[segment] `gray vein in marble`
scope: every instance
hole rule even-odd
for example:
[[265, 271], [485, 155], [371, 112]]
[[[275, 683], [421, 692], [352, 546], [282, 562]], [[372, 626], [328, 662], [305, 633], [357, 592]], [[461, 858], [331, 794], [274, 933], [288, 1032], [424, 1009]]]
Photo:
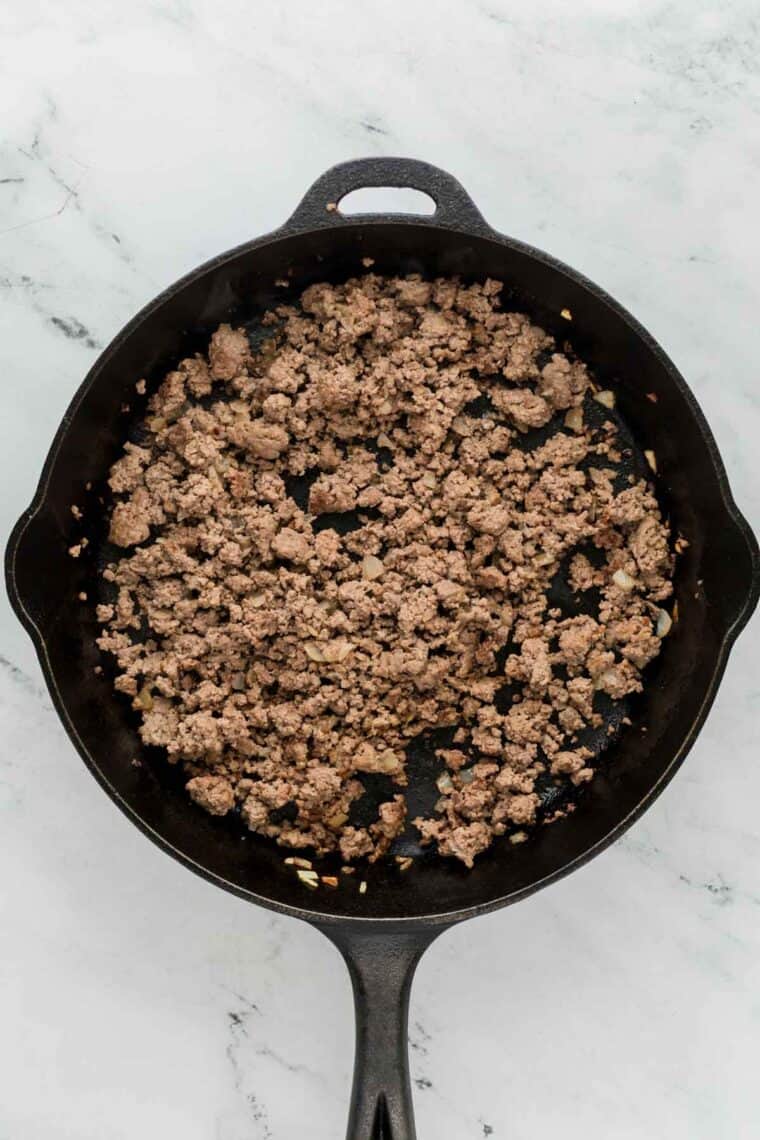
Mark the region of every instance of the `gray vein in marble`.
[[51, 709], [48, 691], [19, 667], [3, 655], [0, 655], [0, 669], [9, 679], [26, 693], [44, 704], [46, 708]]
[[88, 329], [75, 318], [71, 317], [66, 319], [52, 315], [49, 319], [50, 323], [60, 330], [67, 339], [77, 341], [81, 341], [86, 347], [94, 349], [101, 347], [98, 341], [93, 338]]
[[[30, 162], [39, 165], [47, 174], [54, 184], [64, 192], [63, 200], [56, 210], [1, 229], [0, 236], [11, 233], [58, 218], [70, 207], [83, 215], [87, 224], [98, 238], [107, 242], [110, 250], [114, 241], [119, 248], [115, 251], [118, 258], [131, 268], [134, 268], [134, 257], [123, 245], [122, 238], [83, 209], [82, 188], [91, 169], [90, 165], [69, 153], [66, 158], [83, 172], [76, 181], [72, 182], [60, 174], [54, 161], [55, 151], [45, 140], [44, 132], [53, 124], [58, 124], [58, 113], [55, 103], [48, 97], [48, 114], [42, 122], [37, 123], [30, 148], [18, 145], [15, 150]], [[26, 179], [21, 177], [5, 180], [9, 182], [25, 183]], [[95, 344], [90, 347], [101, 347]]]
[[305, 1076], [322, 1086], [324, 1082], [323, 1074], [302, 1063], [295, 1063], [287, 1061], [279, 1052], [268, 1046], [262, 1045], [254, 1049], [255, 1056], [268, 1059], [284, 1070], [292, 1074], [297, 1074]]
[[724, 877], [719, 873], [711, 880], [696, 881], [684, 873], [680, 873], [678, 877], [681, 882], [700, 891], [705, 891], [715, 904], [719, 906], [727, 906], [735, 903], [740, 899], [745, 900], [755, 906], [760, 905], [760, 896], [750, 892], [740, 890], [725, 881]]
[[372, 121], [366, 120], [360, 120], [359, 124], [363, 129], [369, 133], [384, 136], [388, 136], [389, 132]]
[[288, 931], [280, 919], [276, 916], [270, 916], [267, 925], [268, 941], [269, 945], [266, 954], [266, 961], [271, 963], [280, 958], [283, 950], [288, 940]]
[[37, 281], [26, 275], [21, 274], [17, 277], [6, 276], [0, 277], [0, 287], [11, 289], [18, 288], [36, 291], [42, 289], [50, 289], [51, 285]]
[[409, 1032], [409, 1044], [411, 1049], [423, 1056], [428, 1056], [428, 1044], [432, 1039], [430, 1035], [424, 1028], [419, 1021], [415, 1021]]
[[673, 865], [673, 858], [654, 844], [639, 839], [634, 835], [626, 835], [618, 842], [621, 849], [628, 851], [644, 863], [652, 864], [656, 863], [664, 869], [674, 878], [688, 886], [706, 893], [712, 901], [718, 905], [723, 906], [733, 903], [740, 897], [755, 905], [760, 905], [760, 896], [748, 891], [742, 890], [735, 885], [728, 882], [720, 871], [716, 871], [711, 878], [699, 880], [677, 870]]
[[251, 1016], [251, 1009], [228, 1014], [229, 1028], [229, 1039], [226, 1049], [226, 1054], [231, 1066], [235, 1091], [244, 1098], [249, 1117], [254, 1124], [260, 1126], [259, 1134], [263, 1140], [271, 1140], [272, 1134], [269, 1125], [268, 1113], [255, 1094], [250, 1091], [246, 1092], [243, 1087], [245, 1075], [239, 1056], [243, 1040], [248, 1037], [247, 1019]]
[[77, 192], [73, 189], [68, 191], [59, 208], [54, 211], [0, 230], [0, 236], [14, 232], [61, 216], [72, 201], [75, 201]]
[[88, 349], [101, 349], [103, 344], [74, 316], [62, 317], [54, 313], [38, 299], [40, 292], [53, 289], [51, 285], [37, 281], [25, 275], [14, 278], [6, 276], [0, 277], [0, 288], [25, 290], [31, 300], [31, 308], [47, 323], [51, 325], [68, 340], [79, 342]]
[[[261, 1016], [261, 1011], [258, 1005], [236, 991], [229, 990], [233, 997], [245, 1007], [243, 1013], [237, 1016], [248, 1017], [251, 1013]], [[230, 1014], [231, 1018], [234, 1015]]]

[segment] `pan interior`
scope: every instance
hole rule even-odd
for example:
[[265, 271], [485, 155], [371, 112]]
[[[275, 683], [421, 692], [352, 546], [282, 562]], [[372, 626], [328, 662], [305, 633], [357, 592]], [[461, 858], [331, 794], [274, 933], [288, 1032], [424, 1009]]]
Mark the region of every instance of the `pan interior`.
[[[393, 843], [389, 856], [402, 855], [430, 861], [437, 858], [430, 847], [423, 847], [411, 820], [420, 815], [431, 816], [440, 794], [436, 782], [445, 768], [435, 750], [454, 747], [455, 725], [429, 731], [409, 741], [407, 749], [408, 787], [404, 789], [408, 807], [406, 831]], [[614, 470], [616, 491], [626, 489], [630, 478], [651, 478], [651, 469], [626, 423], [616, 411], [606, 409], [589, 394], [584, 403], [584, 422], [592, 428], [594, 441], [604, 439], [608, 421], [615, 422], [620, 459], [592, 457], [581, 466], [596, 466]], [[119, 591], [103, 577], [100, 572], [124, 553], [108, 541], [107, 511], [113, 498], [102, 482], [96, 492], [104, 501], [88, 525], [88, 545], [97, 570], [88, 593], [88, 602], [115, 603]], [[595, 765], [601, 761], [619, 735], [623, 721], [635, 717], [636, 701], [630, 698], [614, 701], [599, 692], [595, 699], [595, 710], [602, 719], [600, 724], [580, 732], [575, 743], [592, 750]], [[377, 819], [379, 806], [399, 790], [389, 775], [356, 773], [366, 792], [351, 805], [349, 823], [364, 828]], [[598, 615], [598, 590], [575, 594], [568, 580], [570, 556], [566, 557], [548, 590], [549, 606], [561, 610], [563, 618], [583, 614]], [[548, 776], [541, 777], [537, 789], [540, 798], [539, 823], [580, 800], [583, 793], [567, 777]], [[181, 766], [167, 765], [162, 750], [141, 746], [136, 757], [154, 768], [162, 785], [173, 792], [183, 788], [185, 780]], [[133, 398], [124, 417], [125, 438], [138, 445], [151, 446], [151, 436], [142, 423], [149, 392]], [[571, 434], [559, 413], [543, 428], [531, 430], [515, 440], [514, 445], [527, 453], [542, 445], [554, 434]], [[362, 526], [368, 517], [363, 511], [353, 510], [336, 515], [322, 515], [315, 521], [315, 531], [330, 526], [343, 535]], [[306, 509], [314, 473], [285, 479], [288, 492], [301, 509]], [[271, 327], [262, 326], [255, 317], [245, 323], [253, 350], [272, 335]], [[225, 825], [232, 836], [248, 835], [238, 807], [226, 817]], [[497, 705], [502, 712], [509, 711], [516, 688], [505, 681], [497, 695]], [[342, 862], [337, 854], [317, 861], [318, 868], [328, 874], [338, 874]], [[131, 710], [129, 697], [115, 697], [125, 705], [127, 718], [136, 732], [140, 717]], [[102, 656], [103, 673], [112, 680], [118, 675], [111, 656]], [[499, 668], [517, 647], [509, 643], [498, 655]], [[215, 393], [200, 402], [210, 404], [234, 396]], [[148, 631], [136, 631], [131, 634], [133, 642], [144, 641]], [[470, 414], [483, 417], [488, 408], [470, 408]], [[593, 548], [583, 551], [597, 562], [602, 558]], [[511, 830], [512, 834], [521, 830], [515, 824]]]
[[[139, 822], [184, 859], [229, 888], [272, 905], [340, 916], [395, 918], [447, 913], [482, 906], [530, 891], [605, 840], [664, 777], [690, 737], [711, 688], [725, 630], [740, 603], [746, 575], [733, 528], [724, 524], [725, 507], [709, 447], [688, 399], [661, 358], [608, 300], [554, 265], [509, 244], [423, 225], [357, 222], [339, 228], [281, 238], [222, 257], [166, 294], [111, 345], [88, 379], [51, 466], [44, 509], [34, 519], [18, 552], [16, 570], [26, 607], [43, 635], [56, 698], [89, 764]], [[674, 529], [691, 543], [677, 567], [676, 589], [680, 618], [657, 661], [647, 670], [645, 692], [632, 703], [601, 702], [604, 724], [587, 741], [602, 758], [595, 781], [578, 796], [574, 815], [542, 829], [520, 847], [498, 840], [471, 871], [417, 847], [413, 828], [400, 839], [396, 851], [421, 855], [407, 874], [386, 861], [343, 881], [339, 890], [308, 892], [283, 863], [285, 851], [245, 830], [236, 818], [213, 819], [186, 800], [181, 772], [139, 744], [136, 713], [111, 688], [110, 666], [93, 645], [97, 630], [91, 606], [76, 601], [83, 590], [93, 602], [103, 586], [97, 570], [114, 555], [104, 542], [105, 477], [125, 438], [135, 431], [146, 401], [135, 393], [135, 382], [145, 376], [149, 393], [178, 358], [206, 348], [209, 336], [221, 321], [245, 324], [254, 343], [260, 334], [258, 320], [266, 309], [319, 280], [339, 281], [361, 272], [361, 259], [370, 256], [378, 273], [460, 274], [467, 281], [492, 276], [505, 281], [504, 306], [524, 311], [591, 366], [598, 384], [618, 391], [618, 424], [625, 453], [618, 477], [648, 471], [641, 449], [654, 448], [659, 462], [658, 494]], [[432, 749], [442, 744], [434, 735], [410, 745], [410, 818], [434, 802], [437, 766]], [[356, 811], [373, 816], [390, 789], [370, 778]], [[568, 615], [580, 612], [561, 572], [552, 586], [552, 600]], [[547, 782], [543, 792], [546, 813], [567, 802], [571, 789]], [[67, 548], [84, 534], [89, 543], [78, 560], [68, 557]], [[84, 509], [83, 524], [72, 518], [72, 503]], [[596, 404], [587, 414], [602, 419], [607, 412]], [[542, 440], [533, 432], [521, 445], [532, 447]], [[620, 733], [620, 720], [627, 714], [634, 724]], [[286, 291], [273, 283], [284, 278], [292, 283]], [[357, 890], [363, 876], [369, 887], [364, 895]]]

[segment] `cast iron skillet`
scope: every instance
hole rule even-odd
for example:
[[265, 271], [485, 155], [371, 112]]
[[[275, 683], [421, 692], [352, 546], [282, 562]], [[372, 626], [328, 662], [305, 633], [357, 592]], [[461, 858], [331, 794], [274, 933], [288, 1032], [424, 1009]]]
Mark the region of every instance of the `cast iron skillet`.
[[[756, 540], [735, 505], [713, 437], [688, 386], [653, 338], [617, 303], [584, 277], [545, 254], [491, 230], [457, 180], [424, 162], [391, 158], [359, 160], [336, 166], [317, 180], [284, 227], [212, 260], [169, 288], [133, 319], [99, 358], [72, 401], [49, 452], [34, 501], [15, 526], [5, 557], [10, 600], [34, 642], [57, 711], [85, 763], [119, 807], [163, 850], [212, 882], [260, 905], [306, 920], [330, 937], [348, 963], [354, 989], [357, 1020], [357, 1055], [348, 1135], [351, 1140], [413, 1140], [414, 1130], [407, 1055], [407, 1014], [411, 977], [423, 950], [448, 926], [519, 900], [580, 866], [620, 836], [664, 788], [685, 758], [712, 704], [731, 646], [756, 605], [760, 588], [760, 559]], [[135, 406], [135, 380], [146, 376], [150, 388], [177, 359], [205, 345], [211, 332], [223, 320], [250, 322], [283, 293], [273, 282], [289, 275], [293, 294], [317, 279], [341, 280], [360, 271], [363, 257], [373, 257], [378, 272], [499, 278], [509, 284], [508, 298], [591, 363], [600, 382], [616, 389], [619, 409], [641, 445], [657, 451], [659, 492], [675, 528], [691, 543], [678, 567], [676, 589], [680, 618], [651, 672], [632, 727], [622, 734], [572, 817], [554, 824], [520, 847], [498, 842], [469, 873], [451, 861], [429, 856], [403, 876], [392, 863], [368, 869], [365, 895], [348, 879], [339, 890], [308, 892], [283, 863], [283, 851], [249, 833], [246, 842], [227, 820], [215, 820], [192, 805], [160, 763], [131, 764], [140, 747], [131, 710], [112, 691], [107, 675], [96, 676], [95, 620], [76, 595], [95, 587], [96, 538], [75, 561], [66, 550], [86, 530], [107, 470], [118, 454], [126, 429], [122, 405]], [[437, 204], [433, 216], [343, 215], [334, 206], [349, 192], [363, 186], [407, 186], [425, 191]], [[85, 524], [72, 519], [71, 503], [85, 507]]]

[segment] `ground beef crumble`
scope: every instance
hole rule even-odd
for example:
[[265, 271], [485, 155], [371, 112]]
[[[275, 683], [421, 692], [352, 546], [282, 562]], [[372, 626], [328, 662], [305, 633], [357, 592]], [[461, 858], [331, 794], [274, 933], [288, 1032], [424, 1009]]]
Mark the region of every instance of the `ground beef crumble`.
[[[141, 713], [141, 738], [183, 765], [192, 801], [218, 817], [237, 809], [247, 827], [288, 847], [340, 852], [342, 860], [382, 857], [406, 825], [407, 744], [430, 729], [456, 726], [453, 747], [439, 749], [441, 795], [433, 815], [413, 821], [423, 841], [469, 865], [498, 835], [536, 823], [539, 777], [583, 783], [593, 778], [592, 753], [578, 743], [578, 732], [600, 722], [592, 701], [597, 691], [617, 699], [642, 688], [641, 671], [659, 651], [658, 608], [673, 590], [669, 535], [650, 485], [642, 478], [616, 494], [611, 460], [616, 441], [614, 423], [595, 433], [582, 417], [592, 393], [588, 371], [523, 314], [501, 310], [497, 280], [466, 286], [454, 279], [384, 278], [370, 273], [341, 285], [317, 284], [305, 290], [298, 306], [281, 305], [262, 319], [269, 337], [254, 350], [245, 332], [223, 324], [212, 336], [207, 356], [183, 360], [149, 398], [143, 445], [127, 444], [111, 471], [110, 541], [121, 550], [104, 572], [114, 600], [98, 607], [101, 649], [115, 656], [118, 688]], [[573, 591], [598, 591], [598, 616], [565, 617], [548, 606], [546, 589], [563, 562]], [[365, 773], [384, 774], [395, 789], [367, 827], [348, 822]], [[526, 448], [524, 436], [554, 419], [559, 430], [538, 446]], [[505, 684], [513, 689], [511, 708], [498, 712], [495, 694]], [[297, 501], [288, 491], [300, 476], [309, 486]]]

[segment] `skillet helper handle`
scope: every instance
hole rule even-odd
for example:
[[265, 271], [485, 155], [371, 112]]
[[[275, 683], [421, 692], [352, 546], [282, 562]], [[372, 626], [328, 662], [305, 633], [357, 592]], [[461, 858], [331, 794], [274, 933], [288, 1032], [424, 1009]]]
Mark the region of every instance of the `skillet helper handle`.
[[422, 219], [425, 223], [488, 233], [492, 232], [464, 187], [449, 173], [431, 164], [418, 160], [400, 157], [372, 157], [357, 159], [335, 165], [318, 178], [309, 189], [284, 227], [286, 231], [340, 226], [370, 219], [373, 215], [342, 215], [339, 209], [340, 200], [355, 190], [371, 187], [411, 188], [425, 193], [437, 204], [433, 215], [398, 214], [390, 216], [395, 220], [418, 221]]
[[408, 1057], [408, 1011], [412, 978], [420, 957], [439, 931], [431, 929], [409, 933], [325, 931], [341, 952], [348, 967], [353, 987], [356, 1017], [356, 1054], [347, 1140], [416, 1140]]

